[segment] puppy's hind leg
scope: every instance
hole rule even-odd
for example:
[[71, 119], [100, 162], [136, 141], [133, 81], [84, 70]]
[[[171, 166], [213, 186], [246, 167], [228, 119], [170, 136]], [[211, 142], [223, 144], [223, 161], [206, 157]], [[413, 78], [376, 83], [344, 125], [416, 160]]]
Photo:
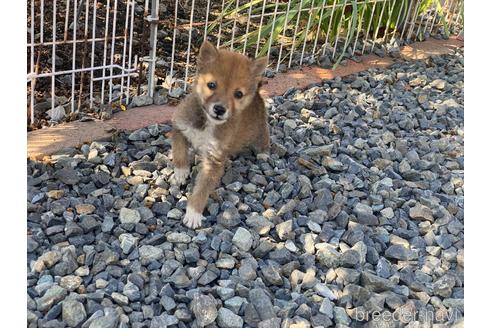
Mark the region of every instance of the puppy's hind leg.
[[184, 184], [190, 172], [190, 167], [188, 153], [189, 147], [189, 143], [181, 132], [180, 130], [174, 129], [171, 136], [172, 146], [172, 152], [174, 168], [174, 174], [172, 178], [171, 177], [171, 182], [180, 185]]
[[270, 153], [270, 141], [269, 130], [267, 125], [263, 126], [260, 131], [257, 139], [253, 145], [254, 148], [256, 153], [257, 157], [268, 157]]
[[224, 173], [224, 161], [210, 158], [205, 158], [198, 173], [195, 186], [191, 195], [188, 201], [186, 212], [183, 222], [187, 227], [194, 229], [201, 226], [201, 224], [203, 217], [202, 213], [206, 206], [209, 196], [216, 187]]

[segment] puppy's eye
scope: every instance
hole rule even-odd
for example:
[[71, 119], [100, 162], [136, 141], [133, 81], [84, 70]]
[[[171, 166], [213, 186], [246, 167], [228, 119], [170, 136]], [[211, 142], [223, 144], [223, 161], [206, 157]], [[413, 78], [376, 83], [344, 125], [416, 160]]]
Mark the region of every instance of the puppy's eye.
[[215, 90], [217, 86], [215, 82], [208, 82], [207, 85], [209, 89], [214, 90]]
[[234, 97], [238, 99], [239, 99], [243, 97], [243, 93], [240, 91], [238, 90], [234, 92]]

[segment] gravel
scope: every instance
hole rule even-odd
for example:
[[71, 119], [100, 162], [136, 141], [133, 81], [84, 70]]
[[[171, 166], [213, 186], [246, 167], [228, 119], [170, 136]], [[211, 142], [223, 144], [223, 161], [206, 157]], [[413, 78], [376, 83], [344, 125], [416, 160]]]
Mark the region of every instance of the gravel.
[[242, 328], [243, 326], [243, 319], [239, 316], [235, 314], [230, 310], [226, 308], [221, 308], [218, 312], [217, 321], [218, 326], [222, 328]]
[[62, 319], [67, 325], [71, 327], [75, 327], [86, 320], [87, 315], [84, 306], [81, 302], [72, 300], [65, 300], [62, 304]]
[[249, 251], [251, 247], [253, 242], [253, 238], [250, 232], [246, 229], [242, 227], [239, 227], [236, 231], [232, 240], [232, 243], [241, 250], [245, 252]]
[[218, 314], [213, 296], [201, 295], [195, 297], [191, 303], [191, 308], [194, 315], [196, 319], [196, 323], [198, 327], [204, 327], [214, 322], [218, 315]]
[[[272, 148], [270, 156], [255, 156], [247, 151], [232, 159], [220, 184], [208, 201], [203, 229], [192, 231], [181, 224], [191, 186], [174, 187], [169, 181], [173, 171], [170, 158], [169, 125], [161, 124], [128, 133], [116, 132], [111, 141], [95, 142], [54, 154], [45, 162], [28, 161], [27, 228], [27, 312], [28, 327], [289, 327], [339, 327], [459, 326], [463, 321], [464, 261], [463, 52], [415, 62], [397, 61], [393, 66], [326, 81], [304, 90], [290, 89], [286, 94], [269, 99]], [[391, 322], [380, 322], [382, 313], [393, 314]], [[432, 316], [433, 323], [423, 323]]]
[[122, 224], [134, 224], [138, 223], [141, 219], [139, 212], [136, 210], [124, 208], [123, 207], [120, 211], [119, 219]]

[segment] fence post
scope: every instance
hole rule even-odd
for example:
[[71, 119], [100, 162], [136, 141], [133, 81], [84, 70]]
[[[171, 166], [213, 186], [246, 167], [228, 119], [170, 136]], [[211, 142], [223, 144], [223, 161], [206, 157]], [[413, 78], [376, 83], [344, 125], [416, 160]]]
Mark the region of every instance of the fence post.
[[159, 17], [158, 18], [159, 4], [159, 0], [152, 0], [151, 7], [151, 15], [146, 18], [150, 24], [150, 48], [151, 48], [149, 56], [148, 87], [148, 95], [153, 98], [155, 79], [156, 52], [157, 40], [157, 33]]

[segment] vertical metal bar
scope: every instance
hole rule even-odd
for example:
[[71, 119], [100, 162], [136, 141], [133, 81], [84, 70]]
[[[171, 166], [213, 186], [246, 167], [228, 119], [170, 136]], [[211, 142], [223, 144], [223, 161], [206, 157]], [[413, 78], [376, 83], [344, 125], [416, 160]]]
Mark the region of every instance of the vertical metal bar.
[[116, 32], [117, 10], [117, 6], [118, 0], [114, 1], [113, 17], [112, 38], [111, 42], [111, 46], [110, 65], [111, 65], [109, 78], [110, 78], [108, 85], [109, 91], [109, 95], [108, 102], [110, 103], [112, 102], [113, 80], [113, 72], [114, 54], [115, 42]]
[[190, 57], [190, 51], [192, 34], [193, 18], [195, 2], [195, 0], [192, 0], [192, 6], [190, 16], [190, 27], [188, 39], [188, 44], [187, 55], [185, 73], [185, 77], [184, 90], [186, 93], [187, 88], [189, 67]]
[[407, 31], [407, 35], [406, 40], [410, 39], [410, 37], [413, 31], [413, 28], [415, 24], [415, 18], [418, 12], [418, 11], [420, 4], [420, 0], [418, 0], [416, 4], [415, 5], [414, 13], [410, 16], [409, 27]]
[[451, 11], [450, 9], [451, 9], [453, 2], [453, 0], [446, 0], [446, 1], [443, 7], [443, 11], [444, 9], [446, 13], [446, 17], [444, 18], [447, 23], [448, 19], [448, 18]]
[[[427, 30], [428, 25], [429, 27], [429, 22], [433, 20], [431, 15], [431, 13], [434, 13], [433, 17], [435, 18], [436, 12], [435, 5], [436, 7], [434, 0], [432, 3], [434, 6], [433, 10], [429, 10], [429, 15], [426, 20], [426, 23], [423, 31], [424, 37]], [[429, 17], [430, 15], [431, 17]]]
[[[456, 9], [457, 5], [457, 0], [453, 1], [454, 0], [451, 0], [451, 4], [449, 5], [449, 9], [447, 14], [446, 16], [446, 20], [447, 22], [452, 21], [453, 17], [454, 17], [454, 13]], [[449, 23], [448, 26], [450, 25]]]
[[458, 0], [456, 0], [456, 4], [451, 18], [450, 17], [449, 27], [450, 33], [456, 34], [454, 32], [454, 31], [456, 27], [456, 23], [458, 18], [459, 18], [460, 6], [460, 1]]
[[207, 4], [206, 15], [205, 22], [204, 37], [204, 41], [208, 40], [207, 39], [208, 25], [209, 18], [210, 6], [211, 0], [207, 0]]
[[[133, 36], [134, 18], [135, 0], [131, 0], [132, 4], [131, 18], [130, 27], [129, 50], [128, 57], [128, 69], [130, 69], [131, 65], [131, 61], [133, 45]], [[130, 73], [127, 78], [126, 98], [126, 102], [127, 106], [129, 104], [130, 92], [130, 80], [131, 78]], [[134, 66], [136, 69], [137, 63], [137, 56], [135, 56], [135, 62]]]
[[[39, 71], [39, 64], [41, 55], [41, 51], [39, 50], [38, 49], [37, 54], [36, 63], [34, 69], [34, 76], [31, 77], [31, 89], [34, 90], [36, 89], [36, 82]], [[34, 118], [34, 114], [33, 110], [34, 106], [31, 106], [31, 120], [35, 119]], [[33, 97], [31, 100], [33, 101]]]
[[[143, 19], [141, 19], [141, 26], [140, 24], [142, 36], [141, 34], [139, 45], [140, 47], [140, 53], [142, 54], [144, 50], [144, 45], [147, 38], [147, 34], [148, 30], [145, 25], [145, 21], [147, 20], [148, 22], [148, 1], [150, 0], [145, 0], [144, 8], [144, 12]], [[143, 60], [140, 60], [139, 64], [138, 75], [137, 91], [136, 94], [139, 95], [141, 94], [140, 89], [141, 89], [143, 70]]]
[[[418, 27], [416, 33], [416, 37], [420, 36], [419, 35], [420, 30], [423, 24], [423, 20], [425, 15], [424, 11], [421, 15], [421, 19]], [[417, 18], [418, 20], [418, 17]]]
[[308, 20], [307, 25], [305, 28], [305, 32], [303, 46], [301, 52], [300, 65], [302, 66], [303, 59], [306, 45], [308, 34], [311, 22], [313, 9], [314, 7], [315, 1], [312, 1], [311, 8], [310, 8]]
[[272, 46], [273, 36], [274, 33], [276, 20], [278, 8], [279, 0], [276, 0], [275, 5], [274, 13], [272, 21], [272, 29], [271, 36], [269, 39], [269, 44], [267, 52], [267, 66], [269, 61], [270, 55], [270, 51]]
[[[76, 48], [77, 30], [77, 0], [74, 0], [74, 12], [73, 33], [73, 38], [72, 59], [72, 70], [75, 71], [76, 67]], [[71, 104], [71, 112], [74, 113], [75, 111], [75, 74], [76, 73], [72, 72], [72, 77]]]
[[369, 22], [366, 33], [366, 36], [363, 43], [362, 48], [362, 54], [364, 53], [365, 47], [366, 46], [370, 31], [375, 10], [377, 3], [375, 2], [373, 7], [372, 10]]
[[458, 0], [457, 9], [458, 9], [456, 14], [456, 18], [453, 24], [453, 28], [456, 29], [458, 23], [461, 17], [461, 13], [462, 7], [463, 6], [462, 2]]
[[[85, 68], [85, 64], [87, 52], [88, 33], [88, 29], [89, 7], [89, 0], [85, 0], [86, 7], [85, 10], [85, 14], [84, 35], [84, 46], [82, 58], [82, 67], [80, 68], [84, 69]], [[84, 85], [85, 72], [82, 72], [81, 74], [79, 88], [79, 97], [77, 106], [77, 110], [80, 110], [82, 100], [82, 96]], [[81, 4], [82, 6], [82, 1]]]
[[[398, 25], [400, 21], [401, 15], [403, 11], [404, 4], [402, 2], [400, 8], [395, 25], [395, 27], [392, 34], [392, 39], [394, 39], [397, 31], [398, 29]], [[395, 0], [395, 3], [399, 1], [397, 0]]]
[[[341, 57], [343, 57], [345, 55], [345, 51], [347, 48], [347, 44], [349, 40], [348, 35], [345, 38], [345, 42], [343, 48], [342, 47], [342, 52], [340, 56]], [[347, 26], [347, 31], [350, 31], [352, 27], [352, 20], [349, 16], [348, 28]], [[342, 14], [344, 17], [345, 9], [346, 7], [345, 6]], [[334, 55], [336, 51], [336, 46], [335, 44], [335, 48]], [[341, 29], [341, 27], [338, 28]]]
[[367, 8], [367, 3], [364, 3], [364, 6], [362, 10], [361, 18], [359, 21], [357, 30], [356, 35], [354, 39], [354, 43], [352, 52], [352, 56], [354, 55], [356, 50], [357, 46], [358, 37], [362, 29], [362, 26], [365, 12]]
[[447, 5], [448, 6], [450, 0], [444, 0], [444, 4], [441, 5], [441, 7], [443, 10], [444, 11], [448, 10], [447, 9]]
[[378, 23], [374, 31], [373, 36], [373, 40], [371, 48], [371, 52], [374, 50], [376, 38], [377, 38], [377, 34], [378, 34], [382, 19], [383, 13], [385, 9], [387, 1], [383, 1], [383, 5], [379, 18]]
[[[150, 97], [153, 97], [155, 80], [155, 72], [156, 54], [157, 40], [158, 20], [159, 0], [152, 0], [151, 17], [151, 36], [150, 34], [151, 48], [150, 59], [148, 77], [148, 93]], [[191, 29], [190, 31], [190, 37], [191, 35]]]
[[405, 14], [405, 22], [400, 35], [400, 39], [402, 39], [403, 40], [405, 32], [405, 30], [410, 20], [411, 15], [412, 7], [413, 2], [409, 2], [409, 5]]
[[[52, 48], [52, 72], [55, 73], [56, 69], [56, 58], [55, 60], [56, 54], [56, 18], [57, 0], [53, 0], [53, 20], [52, 37], [53, 41]], [[55, 104], [55, 75], [53, 74], [51, 78], [51, 108], [53, 111]]]
[[414, 14], [412, 19], [412, 23], [410, 27], [407, 35], [407, 39], [410, 39], [413, 32], [414, 26], [415, 28], [415, 24], [417, 17], [418, 13], [421, 2], [421, 0], [419, 0], [417, 3]]
[[[33, 76], [34, 73], [34, 31], [35, 17], [34, 4], [34, 0], [31, 0], [31, 44], [30, 65], [30, 71]], [[33, 78], [32, 76], [30, 84], [31, 82], [30, 109], [30, 121], [32, 125], [34, 122], [34, 101], [35, 87], [34, 76]]]
[[[252, 7], [252, 5], [250, 4], [248, 12], [248, 17], [246, 29], [244, 36], [245, 36], [244, 40], [243, 53], [244, 55], [246, 52], [247, 42], [249, 30], [251, 17]], [[290, 3], [290, 0], [289, 1]]]
[[172, 43], [171, 62], [170, 69], [170, 73], [169, 73], [172, 78], [173, 75], [174, 60], [175, 50], [175, 46], [177, 30], [177, 23], [178, 5], [178, 1], [180, 0], [176, 0], [175, 5], [174, 23], [173, 38]]
[[390, 9], [388, 19], [386, 24], [385, 29], [383, 36], [383, 42], [387, 41], [386, 40], [386, 38], [389, 28], [389, 26], [394, 9], [396, 5], [397, 1], [394, 1], [393, 4]]
[[[262, 10], [260, 20], [259, 28], [258, 33], [257, 44], [255, 52], [255, 57], [257, 57], [260, 43], [262, 26], [263, 26], [263, 21], [265, 9], [266, 4], [266, 0], [263, 0]], [[301, 1], [302, 3], [302, 0]]]
[[439, 12], [437, 10], [437, 6], [435, 3], [435, 11], [434, 16], [431, 23], [429, 30], [429, 35], [432, 35], [432, 33], [434, 26], [436, 20], [439, 14]]
[[232, 30], [231, 43], [230, 50], [232, 51], [233, 49], [235, 33], [237, 21], [237, 13], [239, 5], [239, 0], [236, 0], [236, 15], [234, 17]]
[[[459, 14], [461, 23], [461, 27], [458, 33], [457, 34], [458, 36], [463, 35], [464, 31], [464, 8], [465, 10], [464, 4], [464, 0], [459, 0], [463, 2], [461, 2], [461, 8]], [[459, 25], [458, 27], [460, 27]]]
[[92, 110], [93, 106], [93, 86], [94, 72], [93, 67], [94, 69], [95, 49], [95, 41], [96, 25], [96, 21], [97, 15], [96, 17], [97, 5], [97, 0], [94, 0], [93, 5], [93, 11], [92, 32], [92, 40], [91, 61], [91, 66], [92, 70], [90, 72], [91, 75], [90, 80], [90, 107]]
[[455, 3], [455, 5], [452, 16], [450, 19], [450, 25], [449, 23], [450, 29], [453, 28], [453, 20], [455, 20], [456, 15], [457, 17], [457, 12], [459, 12], [459, 0], [456, 0]]
[[69, 25], [68, 24], [70, 4], [70, 0], [67, 0], [66, 3], [66, 11], [65, 18], [64, 35], [64, 41], [67, 41], [68, 37], [68, 29]]
[[44, 41], [44, 0], [41, 0], [40, 7], [41, 7], [40, 24], [40, 43], [42, 44]]
[[[221, 16], [220, 22], [219, 23], [219, 27], [217, 39], [217, 49], [220, 45], [220, 42], [222, 26], [223, 17]], [[224, 8], [225, 0], [222, 0], [221, 14], [222, 16], [224, 12]]]
[[325, 55], [327, 46], [328, 46], [330, 32], [334, 14], [335, 14], [336, 4], [337, 6], [337, 0], [334, 0], [332, 7], [329, 23], [326, 36], [324, 45], [322, 55]]
[[[129, 16], [130, 8], [129, 10], [130, 2], [131, 1], [127, 1], [126, 5], [125, 18], [124, 39], [123, 46], [122, 63], [121, 65], [123, 69], [125, 68], [126, 60], [127, 41], [128, 33], [128, 24]], [[124, 76], [122, 76], [120, 82], [120, 95], [119, 100], [120, 98], [120, 105], [123, 96], [123, 92], [124, 88], [123, 89], [124, 80]], [[129, 60], [130, 62], [130, 58], [129, 56]]]
[[[105, 31], [104, 34], [104, 47], [103, 60], [103, 64], [102, 66], [106, 67], [107, 49], [108, 32], [109, 20], [110, 0], [107, 0], [106, 9]], [[104, 100], [105, 82], [106, 70], [104, 67], [102, 71], [102, 76], [103, 78], [101, 82], [102, 83], [101, 90], [101, 104], [104, 104]]]
[[314, 56], [316, 52], [316, 49], [319, 35], [322, 21], [323, 21], [323, 15], [326, 2], [326, 0], [323, 0], [323, 2], [321, 6], [321, 10], [319, 18], [319, 21], [315, 38], [312, 54]]
[[344, 5], [342, 10], [341, 15], [338, 26], [336, 36], [333, 53], [332, 55], [332, 59], [334, 59], [336, 54], [336, 50], [338, 42], [341, 29], [342, 20], [343, 20], [346, 7], [347, 3], [347, 0], [344, 0]]
[[464, 0], [459, 0], [462, 2], [460, 2], [461, 4], [459, 13], [460, 23], [461, 21], [461, 26], [464, 27], [464, 8], [465, 10], [464, 4]]
[[391, 6], [391, 8], [388, 14], [388, 21], [386, 22], [386, 26], [384, 30], [383, 38], [383, 42], [387, 41], [386, 40], [386, 36], [388, 35], [389, 28], [389, 24], [393, 15], [393, 11], [395, 10], [395, 5], [396, 7], [397, 0], [396, 0], [393, 2], [393, 6]]
[[292, 59], [295, 46], [295, 44], [296, 36], [299, 24], [300, 18], [303, 2], [303, 0], [301, 0], [299, 4], [298, 14], [297, 17], [296, 24], [294, 30], [292, 45], [290, 54], [289, 58], [288, 67], [289, 69], [291, 66]]
[[389, 25], [391, 20], [392, 14], [393, 16], [394, 9], [396, 5], [397, 1], [394, 1], [393, 4], [390, 9], [388, 19], [386, 24], [385, 29], [383, 36], [383, 42], [387, 41], [386, 40], [386, 37], [388, 33], [389, 29]]
[[458, 6], [458, 0], [456, 0], [453, 2], [454, 6], [453, 9], [449, 18], [448, 24], [450, 32], [451, 32], [452, 26], [452, 22], [455, 16], [456, 10]]
[[[284, 22], [283, 33], [282, 40], [285, 40], [285, 36], [287, 27], [288, 18], [290, 10], [291, 0], [289, 0], [287, 6], [287, 8], [285, 16], [286, 18]], [[278, 72], [282, 59], [281, 58], [283, 48], [283, 44], [284, 43], [280, 42], [279, 54], [277, 64], [276, 71]]]

